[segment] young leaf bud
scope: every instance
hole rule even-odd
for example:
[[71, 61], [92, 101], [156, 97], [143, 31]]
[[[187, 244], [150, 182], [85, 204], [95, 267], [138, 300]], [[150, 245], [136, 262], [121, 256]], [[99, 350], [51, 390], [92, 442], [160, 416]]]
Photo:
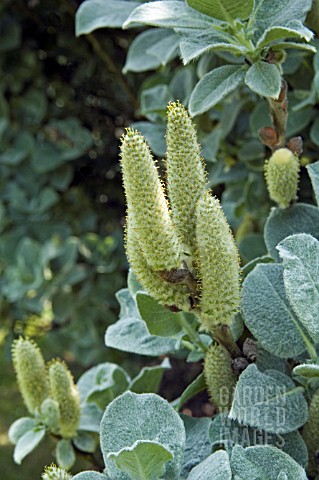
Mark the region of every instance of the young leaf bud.
[[198, 202], [196, 214], [197, 219], [196, 227], [197, 259], [199, 274], [201, 281], [200, 309], [201, 309], [200, 319], [204, 330], [212, 332], [217, 325], [230, 325], [233, 316], [238, 310], [240, 299], [240, 273], [239, 258], [236, 246], [231, 231], [218, 200], [206, 192]]
[[135, 231], [131, 224], [130, 214], [127, 219], [126, 232], [126, 249], [128, 260], [137, 279], [146, 291], [160, 303], [167, 306], [176, 306], [178, 309], [188, 311], [190, 310], [190, 303], [186, 285], [168, 283], [161, 278], [160, 273], [155, 271], [148, 265], [144, 256]]
[[44, 360], [40, 350], [33, 340], [20, 338], [13, 343], [12, 350], [13, 365], [15, 370], [20, 391], [25, 404], [30, 414], [34, 415], [35, 411], [39, 409], [42, 403], [49, 394], [48, 382], [46, 368]]
[[302, 435], [304, 440], [308, 448], [309, 460], [307, 471], [310, 477], [314, 477], [319, 474], [319, 469], [317, 461], [319, 448], [319, 389], [312, 398], [309, 406], [308, 417], [307, 423], [303, 426]]
[[270, 198], [278, 203], [279, 207], [283, 208], [287, 208], [292, 200], [296, 200], [298, 186], [300, 165], [298, 157], [293, 154], [288, 148], [281, 148], [276, 150], [270, 158], [265, 164], [265, 176]]
[[143, 137], [136, 131], [129, 128], [122, 140], [121, 151], [121, 160], [124, 185], [127, 203], [127, 211], [131, 218], [130, 223], [142, 247], [146, 261], [155, 270], [168, 270], [180, 267], [181, 263], [180, 255], [181, 247], [175, 228], [170, 217], [168, 205], [158, 174], [157, 169], [149, 148]]
[[42, 480], [70, 480], [72, 479], [72, 475], [71, 475], [66, 471], [64, 469], [60, 468], [53, 464], [51, 465], [46, 467], [44, 472], [42, 475]]
[[195, 128], [185, 108], [178, 102], [169, 104], [167, 118], [168, 118], [166, 138], [167, 142], [167, 184], [173, 221], [184, 243], [193, 247], [195, 246], [195, 213], [197, 201], [203, 193], [206, 185], [206, 175], [203, 163], [200, 154], [200, 146], [198, 142]]
[[70, 438], [75, 437], [80, 418], [80, 402], [78, 390], [74, 384], [72, 375], [63, 361], [56, 359], [49, 364], [49, 377], [51, 397], [58, 403], [60, 415], [59, 423], [60, 433], [63, 438]]
[[225, 348], [218, 344], [211, 344], [205, 358], [204, 369], [204, 374], [208, 390], [210, 394], [212, 401], [218, 408], [220, 412], [229, 411], [231, 407], [234, 389], [236, 384], [237, 378], [232, 369], [231, 362], [231, 357]]

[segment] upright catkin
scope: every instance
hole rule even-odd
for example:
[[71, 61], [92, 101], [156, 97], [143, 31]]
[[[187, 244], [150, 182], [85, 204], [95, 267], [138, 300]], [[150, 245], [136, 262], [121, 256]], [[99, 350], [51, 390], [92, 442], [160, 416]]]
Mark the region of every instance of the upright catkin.
[[230, 228], [217, 198], [213, 198], [208, 190], [198, 202], [196, 213], [196, 260], [198, 265], [199, 277], [201, 281], [200, 308], [201, 312], [200, 319], [204, 330], [211, 332], [219, 325], [230, 325], [234, 314], [239, 310], [240, 296], [240, 269], [238, 252]]
[[143, 247], [143, 251], [147, 264], [155, 270], [169, 270], [181, 267], [181, 244], [169, 213], [169, 208], [158, 173], [157, 168], [147, 144], [141, 134], [132, 129], [128, 129], [126, 135], [122, 138], [121, 151], [121, 161], [124, 186], [127, 204], [127, 211], [130, 218], [130, 223], [140, 243]]
[[160, 276], [159, 273], [152, 269], [147, 263], [137, 236], [134, 229], [131, 224], [130, 215], [128, 215], [126, 227], [125, 243], [128, 260], [137, 279], [144, 289], [161, 304], [171, 307], [176, 306], [179, 310], [190, 311], [190, 305], [189, 296], [186, 285], [179, 285], [165, 282]]
[[173, 221], [182, 239], [183, 243], [191, 247], [191, 249], [195, 247], [195, 229], [196, 217], [195, 212], [197, 203], [204, 191], [207, 183], [206, 178], [206, 174], [200, 152], [200, 146], [198, 142], [195, 127], [187, 111], [179, 102], [169, 104], [167, 112], [167, 130], [166, 134], [167, 148], [166, 162], [167, 174], [167, 186]]
[[40, 350], [36, 344], [30, 339], [20, 337], [18, 340], [14, 341], [12, 348], [12, 355], [13, 363], [16, 374], [19, 389], [25, 404], [30, 414], [34, 415], [35, 413], [40, 407], [42, 403], [49, 395], [49, 388], [46, 368], [44, 360]]
[[66, 364], [62, 360], [56, 359], [50, 362], [49, 367], [50, 396], [58, 403], [60, 412], [59, 425], [60, 433], [63, 438], [71, 438], [75, 436], [79, 424], [80, 416], [80, 400], [78, 391], [73, 381], [73, 377]]
[[318, 389], [312, 398], [309, 406], [308, 417], [307, 423], [303, 426], [302, 435], [304, 440], [307, 446], [309, 457], [309, 461], [308, 465], [307, 472], [310, 476], [315, 476], [319, 473], [319, 469], [316, 460], [316, 452], [319, 452], [319, 391]]
[[225, 348], [219, 344], [214, 343], [210, 347], [205, 357], [204, 370], [204, 374], [208, 390], [213, 403], [217, 406], [220, 412], [229, 411], [231, 407], [234, 389], [236, 384], [237, 378], [232, 369], [231, 364], [231, 356]]
[[265, 162], [265, 176], [270, 198], [278, 203], [279, 207], [283, 208], [287, 208], [291, 202], [297, 198], [297, 194], [299, 178], [300, 163], [298, 158], [292, 151], [287, 148], [280, 148], [273, 153], [269, 160]]

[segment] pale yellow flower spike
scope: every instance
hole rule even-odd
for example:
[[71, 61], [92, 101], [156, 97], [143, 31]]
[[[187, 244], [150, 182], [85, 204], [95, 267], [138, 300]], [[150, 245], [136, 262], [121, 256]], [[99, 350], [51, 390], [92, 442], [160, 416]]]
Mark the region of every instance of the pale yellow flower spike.
[[58, 403], [60, 415], [59, 422], [60, 433], [63, 438], [71, 438], [75, 436], [80, 420], [80, 400], [78, 391], [73, 381], [73, 377], [66, 364], [58, 359], [56, 359], [50, 362], [49, 366], [50, 396]]
[[232, 318], [239, 308], [240, 298], [240, 270], [238, 253], [230, 228], [217, 198], [212, 197], [207, 190], [198, 203], [196, 215], [197, 219], [196, 228], [197, 255], [196, 256], [201, 283], [200, 308], [201, 312], [200, 317], [203, 329], [209, 332], [213, 332], [214, 328], [220, 325], [230, 325]]
[[30, 414], [34, 415], [36, 411], [40, 408], [42, 402], [46, 399], [49, 394], [49, 391], [47, 375], [45, 363], [41, 352], [37, 345], [32, 340], [21, 337], [13, 343], [12, 352], [13, 363], [17, 378], [19, 389], [25, 404]]
[[283, 208], [287, 208], [291, 202], [297, 198], [297, 194], [299, 178], [300, 163], [298, 157], [293, 154], [288, 148], [282, 148], [275, 151], [268, 161], [265, 164], [265, 176], [270, 198], [278, 203], [279, 207]]
[[207, 183], [206, 178], [206, 174], [200, 154], [200, 146], [197, 139], [196, 129], [186, 109], [178, 102], [169, 104], [167, 114], [168, 123], [166, 136], [167, 144], [167, 155], [166, 159], [167, 173], [167, 185], [173, 221], [176, 226], [184, 244], [190, 246], [192, 250], [195, 245], [195, 212], [197, 202], [203, 193]]
[[169, 213], [168, 204], [158, 174], [157, 169], [149, 148], [143, 137], [136, 131], [129, 128], [122, 140], [121, 151], [121, 160], [123, 176], [123, 180], [127, 203], [127, 210], [130, 217], [130, 223], [139, 242], [143, 247], [143, 251], [148, 265], [155, 270], [169, 270], [181, 267], [181, 245]]

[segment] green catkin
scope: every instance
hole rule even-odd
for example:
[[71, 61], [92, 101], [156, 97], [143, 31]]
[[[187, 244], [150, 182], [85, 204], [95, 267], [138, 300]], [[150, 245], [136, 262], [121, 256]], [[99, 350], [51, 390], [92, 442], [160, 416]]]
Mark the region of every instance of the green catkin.
[[238, 253], [230, 228], [217, 198], [212, 197], [207, 190], [198, 203], [196, 213], [197, 222], [196, 225], [196, 237], [197, 249], [196, 256], [201, 284], [200, 307], [201, 312], [200, 319], [204, 330], [211, 332], [219, 325], [230, 325], [232, 319], [234, 315], [238, 310], [240, 301], [240, 270]]
[[300, 163], [298, 157], [292, 153], [292, 151], [287, 148], [281, 148], [276, 150], [270, 158], [265, 164], [265, 176], [270, 198], [278, 203], [279, 207], [283, 208], [287, 208], [291, 202], [297, 198], [297, 194], [299, 178]]
[[15, 370], [20, 391], [25, 404], [30, 414], [34, 415], [35, 413], [40, 407], [42, 403], [49, 394], [49, 390], [46, 367], [43, 357], [39, 348], [32, 340], [21, 337], [13, 343], [12, 350], [13, 365]]
[[204, 374], [208, 390], [210, 394], [212, 402], [217, 406], [220, 412], [229, 411], [231, 407], [234, 389], [236, 384], [237, 378], [232, 369], [231, 364], [231, 357], [227, 350], [222, 346], [218, 344], [212, 344], [209, 349], [205, 357], [204, 370]]
[[307, 422], [303, 428], [302, 433], [303, 438], [308, 448], [309, 460], [307, 472], [310, 476], [315, 476], [319, 474], [319, 469], [316, 463], [316, 452], [319, 451], [319, 389], [313, 396], [309, 406], [308, 417]]
[[169, 270], [181, 267], [181, 245], [171, 218], [169, 212], [168, 204], [159, 178], [157, 169], [149, 148], [143, 137], [136, 131], [129, 128], [122, 140], [121, 151], [121, 160], [124, 186], [127, 204], [127, 211], [131, 218], [130, 223], [143, 248], [144, 255], [149, 266], [156, 270]]
[[144, 256], [138, 239], [131, 225], [130, 216], [128, 216], [127, 220], [125, 240], [126, 250], [128, 260], [137, 279], [146, 291], [160, 303], [167, 306], [177, 306], [180, 310], [189, 311], [190, 309], [190, 303], [186, 285], [170, 284], [162, 280], [157, 272], [153, 270], [147, 263]]
[[200, 147], [197, 140], [196, 130], [185, 108], [178, 102], [169, 104], [167, 116], [168, 121], [166, 137], [167, 145], [167, 155], [166, 159], [167, 175], [167, 185], [173, 221], [182, 239], [183, 243], [190, 246], [191, 248], [195, 246], [195, 212], [197, 202], [203, 193], [207, 183], [206, 178], [206, 174], [200, 154]]
[[80, 402], [78, 390], [74, 384], [72, 375], [65, 363], [58, 359], [54, 359], [49, 365], [50, 396], [58, 403], [60, 412], [59, 425], [60, 433], [63, 438], [70, 438], [75, 437], [80, 418]]
[[52, 465], [46, 467], [44, 472], [42, 475], [42, 480], [70, 480], [74, 477], [67, 472], [63, 469], [56, 466], [56, 465], [52, 464]]

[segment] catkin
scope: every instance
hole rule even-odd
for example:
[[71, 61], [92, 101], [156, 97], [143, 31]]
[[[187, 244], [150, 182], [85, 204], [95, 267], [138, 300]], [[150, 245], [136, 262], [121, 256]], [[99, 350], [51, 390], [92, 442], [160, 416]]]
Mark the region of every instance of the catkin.
[[207, 386], [209, 392], [213, 403], [217, 406], [220, 412], [229, 411], [231, 407], [234, 389], [236, 384], [237, 378], [232, 369], [231, 364], [231, 356], [224, 347], [218, 344], [212, 344], [209, 349], [205, 357], [204, 369], [204, 373]]
[[34, 415], [36, 411], [40, 408], [41, 404], [49, 394], [48, 382], [46, 368], [44, 360], [40, 350], [32, 340], [21, 337], [13, 343], [12, 352], [13, 363], [16, 374], [19, 389], [25, 404], [30, 414]]
[[149, 148], [143, 137], [136, 131], [129, 128], [122, 140], [121, 151], [121, 160], [124, 186], [127, 204], [127, 209], [131, 225], [141, 245], [143, 245], [143, 250], [147, 264], [155, 270], [169, 270], [181, 267], [181, 244], [169, 213], [168, 204], [159, 178], [157, 169]]
[[58, 359], [56, 359], [50, 362], [49, 367], [50, 395], [58, 404], [60, 413], [59, 424], [60, 433], [63, 438], [70, 438], [75, 437], [80, 418], [80, 402], [78, 390], [74, 384], [72, 375], [65, 363]]
[[206, 192], [199, 201], [197, 206], [196, 217], [196, 234], [197, 252], [196, 256], [201, 283], [200, 306], [201, 313], [200, 318], [203, 329], [209, 332], [213, 332], [214, 328], [220, 325], [230, 325], [234, 314], [238, 311], [240, 300], [240, 270], [238, 253], [230, 228], [217, 198], [212, 197], [209, 192]]
[[287, 208], [291, 202], [297, 198], [300, 164], [298, 157], [292, 153], [292, 151], [287, 148], [282, 148], [275, 151], [268, 161], [265, 164], [265, 176], [270, 198], [278, 203], [279, 207], [283, 208]]
[[166, 137], [167, 145], [166, 167], [167, 169], [167, 185], [173, 221], [182, 239], [183, 243], [191, 247], [195, 247], [195, 228], [196, 218], [195, 214], [196, 206], [198, 200], [204, 192], [207, 183], [205, 170], [200, 154], [200, 147], [197, 140], [196, 130], [185, 108], [178, 102], [169, 104], [167, 115], [168, 120]]

